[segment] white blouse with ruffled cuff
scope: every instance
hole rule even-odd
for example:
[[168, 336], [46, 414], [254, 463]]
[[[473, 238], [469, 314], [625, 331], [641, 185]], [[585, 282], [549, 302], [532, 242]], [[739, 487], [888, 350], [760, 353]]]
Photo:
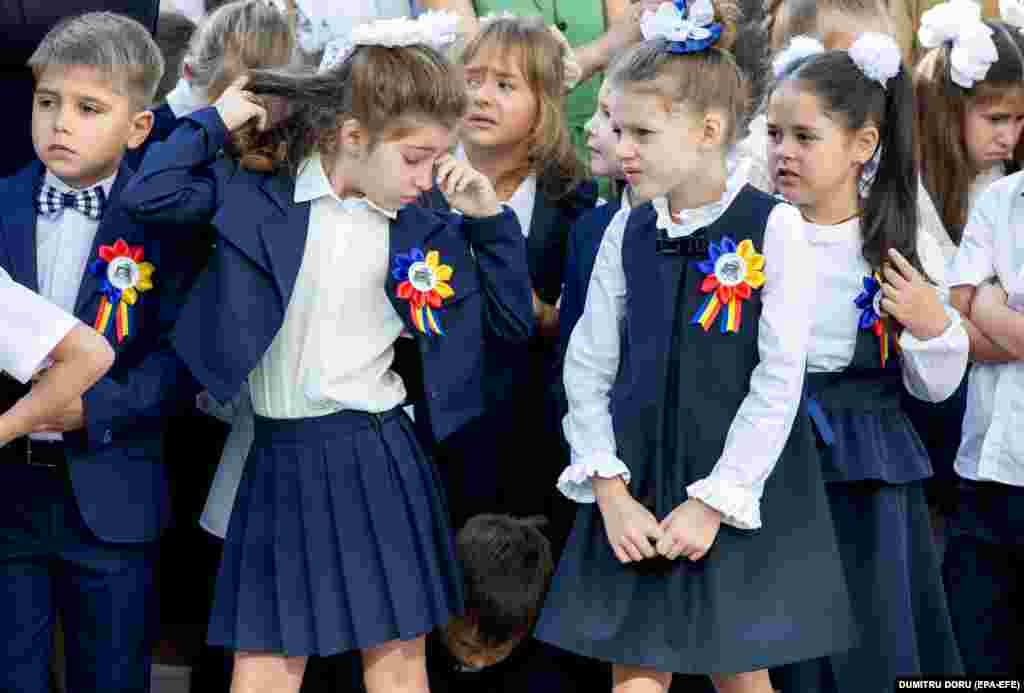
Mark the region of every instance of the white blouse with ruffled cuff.
[[[722, 454], [709, 475], [687, 486], [687, 493], [722, 512], [724, 523], [750, 530], [761, 526], [760, 501], [765, 481], [774, 467], [787, 440], [799, 406], [803, 384], [810, 327], [805, 317], [811, 313], [814, 275], [802, 217], [794, 207], [780, 203], [768, 217], [764, 240], [766, 284], [762, 290], [762, 309], [758, 329], [760, 362], [751, 375], [750, 389], [732, 421]], [[622, 263], [622, 243], [629, 213], [626, 209], [615, 215], [603, 238], [588, 292], [584, 314], [573, 332], [566, 355], [564, 377], [569, 406], [563, 425], [572, 453], [571, 463], [558, 480], [558, 489], [576, 502], [595, 502], [591, 478], [620, 476], [629, 481], [628, 462], [618, 458], [608, 401], [620, 360], [620, 324], [624, 317], [627, 288]], [[724, 195], [712, 204], [682, 212], [677, 222], [670, 214], [667, 200], [661, 197], [653, 202], [658, 215], [657, 225], [672, 237], [687, 236], [717, 220], [728, 208], [747, 181], [741, 170], [730, 178]]]

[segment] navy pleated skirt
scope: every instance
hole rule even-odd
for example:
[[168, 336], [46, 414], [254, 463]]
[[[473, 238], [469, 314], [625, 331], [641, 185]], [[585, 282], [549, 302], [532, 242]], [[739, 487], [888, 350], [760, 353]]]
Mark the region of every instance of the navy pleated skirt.
[[419, 446], [410, 419], [400, 408], [381, 414], [345, 411], [323, 417], [289, 420], [256, 418], [255, 435], [228, 528], [211, 617], [209, 643], [233, 649], [276, 653], [291, 656], [328, 655], [416, 637], [445, 624], [462, 607], [462, 587], [443, 491], [435, 468]]
[[791, 693], [882, 693], [891, 690], [896, 676], [962, 674], [962, 665], [954, 636], [931, 529], [922, 481], [893, 485], [875, 481], [830, 483], [826, 485], [850, 597], [861, 634], [860, 645], [848, 651], [779, 668], [771, 673], [775, 687]]

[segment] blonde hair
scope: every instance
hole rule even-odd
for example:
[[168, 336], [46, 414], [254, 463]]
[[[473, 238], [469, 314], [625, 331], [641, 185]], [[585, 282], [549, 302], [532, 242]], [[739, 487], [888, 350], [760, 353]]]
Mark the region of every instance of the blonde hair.
[[531, 135], [525, 174], [536, 173], [539, 187], [549, 198], [557, 199], [572, 191], [584, 176], [583, 167], [577, 156], [564, 115], [565, 63], [567, 57], [564, 45], [555, 38], [545, 25], [541, 17], [502, 17], [486, 22], [480, 31], [464, 48], [461, 58], [463, 65], [470, 63], [483, 51], [495, 50], [508, 59], [516, 59], [528, 87], [536, 97], [538, 104], [537, 118]]
[[1021, 45], [1024, 41], [1016, 31], [1001, 21], [985, 20], [986, 24], [995, 31], [992, 36], [999, 57], [990, 67], [984, 80], [977, 82], [971, 89], [964, 89], [950, 80], [950, 45], [942, 45], [928, 51], [919, 62], [914, 75], [914, 91], [917, 108], [918, 158], [923, 183], [936, 205], [946, 227], [954, 241], [958, 243], [966, 221], [970, 184], [979, 173], [971, 163], [963, 135], [965, 116], [972, 107], [993, 104], [1013, 94], [1024, 96], [1024, 58]]
[[205, 91], [207, 99], [212, 102], [237, 78], [249, 70], [286, 64], [291, 60], [295, 45], [294, 34], [286, 16], [267, 0], [235, 0], [219, 7], [204, 18], [194, 33], [183, 61], [189, 71], [191, 84]]
[[37, 80], [48, 66], [86, 66], [98, 68], [109, 77], [115, 88], [121, 90], [142, 110], [151, 104], [164, 71], [164, 61], [159, 48], [145, 27], [133, 19], [111, 12], [94, 12], [62, 20], [45, 36], [27, 62]]
[[718, 0], [713, 3], [715, 10], [715, 21], [722, 25], [722, 34], [716, 44], [703, 51], [683, 54], [669, 53], [667, 40], [654, 38], [636, 45], [618, 60], [610, 74], [611, 84], [636, 92], [658, 96], [671, 104], [686, 104], [699, 113], [720, 109], [730, 118], [725, 136], [726, 145], [731, 143], [748, 111], [750, 96], [749, 82], [737, 64], [731, 50], [735, 41], [740, 10], [736, 0]]
[[263, 171], [287, 169], [294, 173], [302, 161], [315, 151], [331, 154], [336, 150], [339, 127], [347, 119], [356, 119], [368, 133], [371, 148], [381, 139], [399, 137], [424, 119], [453, 129], [465, 111], [467, 98], [461, 72], [438, 51], [422, 44], [404, 47], [362, 46], [356, 49], [342, 62], [327, 70], [315, 73], [308, 70], [278, 69], [253, 70], [246, 88], [263, 99], [271, 112], [271, 127], [261, 134], [250, 125], [236, 133], [231, 149], [246, 168]]

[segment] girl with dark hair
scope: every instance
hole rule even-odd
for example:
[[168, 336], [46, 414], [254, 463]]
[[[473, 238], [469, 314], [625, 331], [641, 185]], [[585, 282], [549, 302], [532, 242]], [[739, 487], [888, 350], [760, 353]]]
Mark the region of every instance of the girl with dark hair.
[[777, 60], [779, 78], [769, 97], [767, 119], [770, 165], [776, 187], [806, 218], [813, 254], [807, 270], [818, 270], [807, 360], [808, 410], [815, 425], [831, 511], [861, 637], [859, 645], [851, 651], [783, 668], [779, 673], [785, 691], [887, 691], [897, 676], [962, 672], [951, 628], [922, 483], [932, 472], [928, 456], [901, 406], [904, 389], [921, 400], [942, 401], [957, 388], [967, 365], [967, 337], [958, 313], [943, 303], [940, 292], [946, 264], [932, 235], [918, 232], [913, 130], [913, 93], [895, 41], [885, 34], [864, 34], [846, 51], [827, 51], [806, 36], [796, 41]]
[[664, 3], [641, 21], [647, 40], [618, 59], [610, 76], [609, 107], [623, 170], [635, 194], [650, 202], [616, 214], [603, 237], [581, 317], [570, 339], [564, 377], [570, 409], [564, 424], [573, 459], [558, 481], [561, 492], [581, 505], [537, 630], [538, 639], [612, 664], [615, 691], [664, 693], [675, 673], [710, 674], [719, 692], [772, 693], [766, 668], [847, 648], [853, 640], [852, 618], [808, 420], [799, 415], [809, 326], [813, 287], [803, 221], [796, 209], [750, 187], [741, 169], [727, 170], [727, 155], [748, 102], [747, 82], [730, 53], [738, 11], [735, 1]]
[[[442, 440], [484, 410], [482, 343], [527, 338], [533, 322], [522, 235], [512, 211], [502, 210], [487, 178], [447, 154], [453, 129], [467, 103], [458, 70], [431, 46], [452, 35], [437, 17], [366, 24], [353, 34], [355, 47], [316, 74], [254, 70], [245, 89], [240, 79], [214, 105], [188, 116], [165, 142], [153, 145], [124, 199], [137, 218], [177, 223], [185, 230], [212, 224], [219, 236], [213, 256], [189, 296], [172, 337], [177, 351], [197, 380], [220, 402], [231, 399], [247, 379], [256, 416], [255, 435], [227, 530], [209, 630], [210, 643], [235, 650], [232, 692], [298, 691], [309, 657], [360, 650], [368, 693], [428, 691], [423, 636], [462, 610], [461, 586], [441, 483], [419, 440]], [[464, 216], [437, 213], [409, 204], [436, 182]], [[401, 406], [414, 401], [418, 433]]]

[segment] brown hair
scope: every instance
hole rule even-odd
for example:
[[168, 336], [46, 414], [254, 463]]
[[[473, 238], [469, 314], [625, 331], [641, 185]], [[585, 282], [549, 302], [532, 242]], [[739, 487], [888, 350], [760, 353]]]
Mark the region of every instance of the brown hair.
[[292, 57], [295, 45], [294, 35], [287, 18], [271, 3], [261, 0], [235, 0], [221, 6], [207, 15], [194, 33], [184, 60], [190, 72], [190, 82], [203, 90], [211, 103], [237, 78], [248, 70], [287, 64]]
[[159, 48], [144, 26], [132, 18], [109, 12], [94, 12], [62, 20], [48, 32], [29, 59], [28, 64], [37, 80], [48, 66], [86, 66], [98, 68], [109, 77], [115, 88], [124, 92], [141, 110], [151, 104], [164, 71], [164, 61]]
[[229, 151], [241, 157], [243, 166], [254, 170], [269, 171], [287, 168], [294, 174], [301, 161], [317, 150], [329, 154], [335, 150], [338, 131], [342, 122], [352, 117], [369, 133], [371, 148], [380, 138], [401, 136], [420, 119], [427, 119], [453, 129], [465, 111], [467, 99], [461, 73], [438, 51], [423, 44], [403, 47], [359, 46], [339, 64], [320, 72], [295, 69], [261, 69], [252, 71], [246, 89], [262, 97], [270, 112], [270, 128], [261, 134], [251, 125], [237, 132]]
[[528, 151], [528, 160], [524, 174], [537, 174], [539, 189], [550, 198], [557, 199], [572, 191], [585, 174], [571, 139], [564, 112], [565, 70], [565, 48], [550, 32], [540, 17], [504, 17], [487, 22], [480, 31], [466, 46], [460, 59], [463, 65], [470, 63], [483, 51], [495, 50], [508, 59], [516, 58], [521, 72], [538, 102], [538, 112]]
[[663, 98], [671, 104], [686, 103], [696, 111], [703, 113], [717, 109], [722, 109], [730, 119], [725, 136], [726, 144], [732, 143], [748, 110], [750, 94], [748, 79], [736, 64], [731, 49], [735, 41], [740, 9], [735, 0], [715, 0], [715, 21], [722, 25], [722, 35], [713, 46], [703, 51], [683, 54], [668, 52], [668, 43], [664, 38], [645, 41], [633, 47], [617, 61], [610, 75], [612, 84], [642, 93], [650, 93]]
[[946, 227], [955, 242], [959, 243], [967, 215], [971, 182], [979, 173], [971, 164], [963, 136], [965, 116], [972, 107], [993, 104], [1015, 93], [1024, 96], [1024, 56], [1020, 34], [1001, 21], [985, 20], [985, 24], [994, 30], [992, 37], [998, 53], [998, 60], [990, 66], [985, 78], [969, 89], [958, 86], [950, 78], [950, 46], [948, 42], [927, 52], [919, 62], [914, 77], [914, 89], [917, 106], [917, 123], [919, 134], [918, 160], [924, 185], [934, 201]]

